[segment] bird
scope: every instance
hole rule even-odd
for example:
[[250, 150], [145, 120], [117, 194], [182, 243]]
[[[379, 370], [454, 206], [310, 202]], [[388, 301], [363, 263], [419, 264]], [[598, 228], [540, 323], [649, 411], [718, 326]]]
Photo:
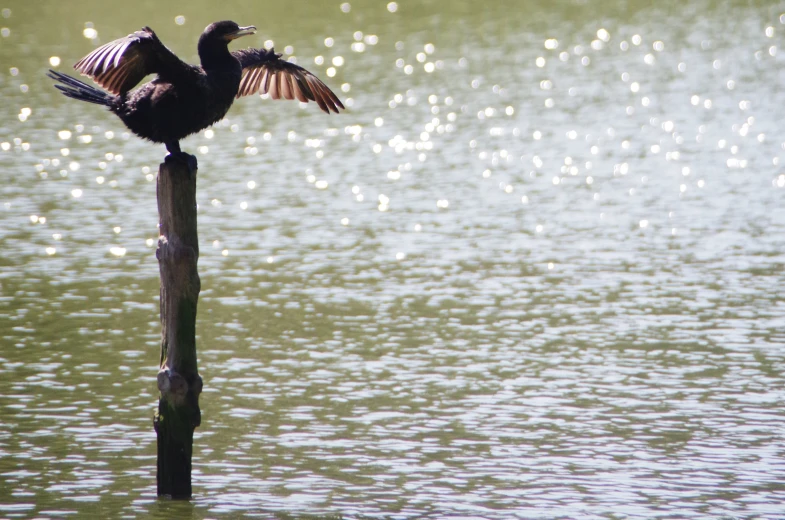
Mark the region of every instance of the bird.
[[[251, 48], [229, 52], [228, 44], [236, 38], [257, 33], [254, 26], [243, 27], [229, 20], [209, 24], [200, 36], [197, 47], [200, 66], [187, 64], [166, 47], [151, 28], [147, 27], [98, 47], [73, 66], [81, 75], [90, 77], [102, 90], [68, 75], [50, 69], [47, 75], [56, 82], [55, 86], [67, 97], [107, 107], [137, 136], [156, 143], [163, 143], [171, 156], [195, 166], [195, 158], [181, 151], [179, 141], [210, 126], [223, 118], [237, 98], [257, 93], [266, 94], [273, 99], [299, 100], [304, 103], [312, 100], [326, 113], [337, 113], [345, 107], [329, 87], [305, 68], [285, 60], [271, 48]], [[152, 80], [132, 90], [146, 75], [157, 74]]]

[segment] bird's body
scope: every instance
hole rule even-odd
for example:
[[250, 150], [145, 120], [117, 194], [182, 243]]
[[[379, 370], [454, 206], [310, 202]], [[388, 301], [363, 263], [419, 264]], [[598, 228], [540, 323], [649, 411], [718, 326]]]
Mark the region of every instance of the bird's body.
[[[235, 22], [218, 22], [207, 27], [200, 38], [198, 48], [201, 66], [185, 64], [163, 45], [152, 30], [146, 27], [125, 37], [99, 47], [76, 64], [75, 68], [109, 91], [103, 91], [66, 75], [53, 71], [49, 75], [60, 83], [56, 87], [69, 97], [105, 106], [119, 117], [132, 132], [141, 137], [157, 143], [164, 143], [171, 154], [180, 154], [179, 141], [189, 135], [196, 133], [222, 119], [230, 108], [235, 98], [259, 92], [275, 99], [297, 99], [303, 102], [314, 101], [327, 113], [345, 108], [332, 91], [311, 73], [301, 67], [283, 60], [273, 50], [257, 49], [229, 52], [228, 43], [233, 39], [256, 31], [253, 27], [239, 27]], [[131, 90], [145, 76], [154, 72], [158, 76], [135, 90]]]
[[[223, 118], [230, 108], [235, 98], [241, 75], [241, 70], [238, 63], [235, 69], [207, 75], [201, 71], [194, 71], [193, 79], [187, 82], [171, 83], [160, 78], [152, 81], [125, 96], [115, 96], [109, 107], [125, 124], [129, 129], [139, 136], [160, 143], [174, 143], [215, 123]], [[221, 74], [216, 81], [216, 74]]]

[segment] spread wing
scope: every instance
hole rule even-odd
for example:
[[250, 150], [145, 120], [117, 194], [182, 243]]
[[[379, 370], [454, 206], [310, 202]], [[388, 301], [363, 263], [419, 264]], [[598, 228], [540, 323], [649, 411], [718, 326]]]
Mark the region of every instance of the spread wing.
[[91, 77], [96, 83], [110, 92], [117, 95], [125, 94], [141, 81], [145, 76], [155, 73], [163, 79], [174, 81], [195, 72], [195, 68], [183, 62], [163, 44], [149, 27], [145, 27], [141, 30], [100, 46], [75, 64], [74, 68], [84, 75]]
[[314, 101], [324, 111], [329, 114], [331, 110], [337, 114], [344, 106], [335, 94], [320, 80], [314, 75], [302, 67], [281, 59], [281, 54], [275, 53], [273, 49], [247, 49], [232, 52], [233, 56], [239, 60], [243, 68], [243, 73], [237, 97], [249, 95], [256, 93], [269, 94], [272, 99], [297, 99], [302, 102]]

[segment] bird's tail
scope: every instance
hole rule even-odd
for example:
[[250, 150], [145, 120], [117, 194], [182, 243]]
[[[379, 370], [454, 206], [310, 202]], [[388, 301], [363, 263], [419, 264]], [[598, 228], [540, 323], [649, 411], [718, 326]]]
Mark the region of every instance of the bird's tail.
[[61, 84], [53, 85], [66, 96], [75, 99], [100, 105], [110, 106], [114, 98], [114, 96], [85, 83], [70, 76], [55, 71], [50, 69], [47, 76]]

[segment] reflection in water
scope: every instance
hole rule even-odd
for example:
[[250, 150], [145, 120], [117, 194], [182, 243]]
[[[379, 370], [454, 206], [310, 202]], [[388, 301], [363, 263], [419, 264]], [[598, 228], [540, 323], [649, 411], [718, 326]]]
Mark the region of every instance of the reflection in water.
[[[39, 10], [20, 2], [0, 7], [0, 164], [5, 173], [0, 215], [0, 517], [56, 517], [67, 513], [198, 518], [241, 512], [416, 518], [429, 513], [482, 518], [585, 516], [772, 517], [780, 513], [785, 466], [780, 447], [783, 356], [783, 216], [781, 48], [785, 17], [774, 9], [738, 3], [650, 7], [648, 3], [531, 5], [523, 12], [517, 3], [379, 3], [364, 1], [264, 7], [169, 4], [146, 2], [119, 20], [114, 5], [92, 2]], [[340, 89], [349, 110], [338, 119], [266, 99], [235, 106], [227, 119], [182, 144], [200, 160], [199, 187], [202, 293], [198, 325], [204, 421], [197, 431], [193, 504], [160, 502], [155, 499], [153, 414], [158, 353], [155, 170], [165, 151], [130, 137], [109, 113], [62, 101], [43, 75], [48, 66], [64, 69], [96, 45], [148, 23], [180, 55], [193, 48], [193, 31], [224, 17], [258, 25], [257, 44], [291, 41], [284, 51]]]

